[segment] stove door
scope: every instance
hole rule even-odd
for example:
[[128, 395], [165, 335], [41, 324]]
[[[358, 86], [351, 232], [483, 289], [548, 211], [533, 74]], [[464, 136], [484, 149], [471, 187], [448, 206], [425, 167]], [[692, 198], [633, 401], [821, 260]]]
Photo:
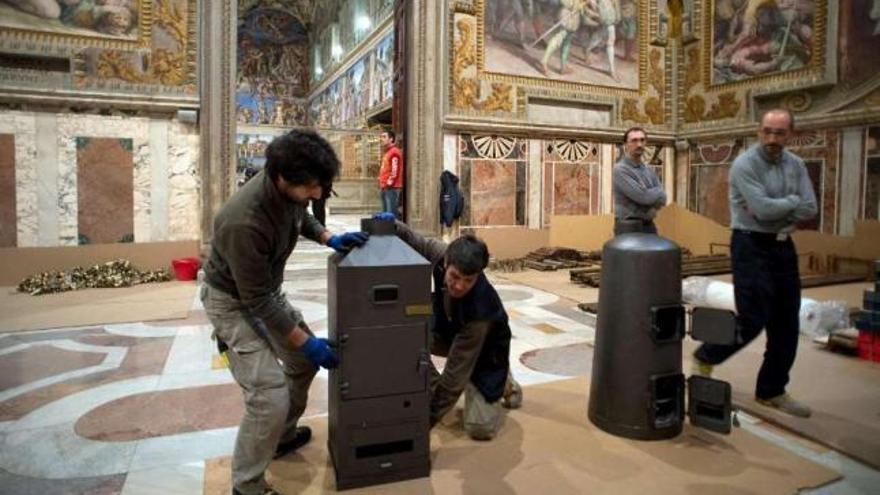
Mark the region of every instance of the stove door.
[[421, 392], [427, 390], [427, 381], [430, 358], [428, 348], [427, 325], [424, 321], [416, 324], [362, 327], [354, 327], [341, 336], [339, 349], [340, 359], [340, 394], [343, 399], [353, 399]]

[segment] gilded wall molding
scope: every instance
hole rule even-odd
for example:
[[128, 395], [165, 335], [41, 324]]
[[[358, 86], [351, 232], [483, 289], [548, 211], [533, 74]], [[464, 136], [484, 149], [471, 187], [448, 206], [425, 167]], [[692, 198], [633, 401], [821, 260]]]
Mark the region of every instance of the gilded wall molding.
[[[4, 24], [16, 21], [12, 18], [0, 22], [0, 50], [17, 54], [24, 58], [52, 57], [58, 61], [67, 61], [69, 71], [44, 68], [35, 63], [32, 67], [5, 71], [0, 89], [13, 93], [65, 91], [72, 101], [84, 105], [93, 100], [124, 94], [134, 106], [142, 106], [157, 97], [176, 98], [180, 107], [198, 107], [198, 0], [140, 0], [136, 8], [120, 6], [102, 7], [84, 3], [82, 9], [114, 8], [126, 10], [137, 23], [123, 35], [102, 31], [108, 29], [97, 23], [86, 27], [72, 26], [64, 28], [49, 24], [43, 29], [20, 29]], [[22, 12], [20, 16], [32, 15]]]

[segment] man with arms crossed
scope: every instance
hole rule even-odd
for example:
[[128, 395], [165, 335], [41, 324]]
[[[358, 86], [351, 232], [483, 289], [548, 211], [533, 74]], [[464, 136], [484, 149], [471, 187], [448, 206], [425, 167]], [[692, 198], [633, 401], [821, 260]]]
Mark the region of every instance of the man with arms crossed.
[[785, 390], [796, 354], [799, 337], [800, 282], [797, 254], [791, 236], [797, 222], [812, 219], [817, 213], [817, 203], [808, 173], [801, 158], [784, 149], [794, 130], [793, 114], [783, 109], [773, 109], [763, 115], [758, 134], [760, 141], [736, 158], [729, 172], [729, 192], [732, 234], [731, 253], [739, 342], [733, 345], [703, 344], [694, 354], [694, 373], [706, 376], [711, 374], [713, 366], [721, 363], [744, 347], [766, 327], [766, 350], [758, 376], [755, 394], [757, 402], [795, 416], [809, 417], [812, 409], [790, 397]]
[[614, 235], [630, 232], [658, 233], [653, 221], [658, 209], [665, 205], [667, 198], [663, 187], [654, 171], [642, 161], [647, 141], [647, 134], [641, 127], [632, 127], [625, 132], [623, 138], [623, 154], [613, 169], [614, 214], [615, 218]]

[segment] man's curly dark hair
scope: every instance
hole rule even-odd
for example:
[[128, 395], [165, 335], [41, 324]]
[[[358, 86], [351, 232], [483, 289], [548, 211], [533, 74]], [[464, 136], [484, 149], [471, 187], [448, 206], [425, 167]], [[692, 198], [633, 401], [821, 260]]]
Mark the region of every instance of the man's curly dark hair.
[[324, 197], [329, 196], [333, 181], [339, 176], [340, 163], [333, 149], [328, 142], [314, 131], [306, 130], [293, 130], [276, 138], [266, 148], [266, 159], [265, 170], [274, 183], [279, 175], [286, 181], [295, 185], [308, 185], [316, 181], [324, 188]]

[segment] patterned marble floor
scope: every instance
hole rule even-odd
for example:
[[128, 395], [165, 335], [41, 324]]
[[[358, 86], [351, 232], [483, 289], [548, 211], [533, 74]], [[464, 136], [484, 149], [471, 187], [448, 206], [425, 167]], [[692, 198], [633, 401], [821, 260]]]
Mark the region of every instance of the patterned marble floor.
[[[110, 495], [203, 494], [207, 461], [230, 455], [242, 410], [240, 391], [220, 361], [210, 337], [211, 328], [196, 297], [187, 319], [58, 329], [0, 335], [0, 494], [105, 494]], [[583, 373], [586, 366], [562, 352], [563, 360], [530, 367], [524, 357], [542, 349], [592, 342], [594, 331], [592, 323], [570, 300], [495, 277], [495, 283], [511, 315], [513, 372], [522, 385], [543, 383]], [[284, 287], [292, 303], [301, 309], [317, 335], [326, 335], [326, 258], [330, 250], [306, 241], [297, 248], [286, 269]], [[846, 478], [816, 493], [869, 493], [868, 487], [880, 486], [880, 474], [831, 451], [803, 446], [803, 442], [746, 416], [742, 426], [770, 441], [843, 473]], [[327, 414], [327, 372], [322, 370], [314, 382], [306, 417]], [[357, 226], [356, 217], [330, 217], [330, 229], [337, 231]]]

